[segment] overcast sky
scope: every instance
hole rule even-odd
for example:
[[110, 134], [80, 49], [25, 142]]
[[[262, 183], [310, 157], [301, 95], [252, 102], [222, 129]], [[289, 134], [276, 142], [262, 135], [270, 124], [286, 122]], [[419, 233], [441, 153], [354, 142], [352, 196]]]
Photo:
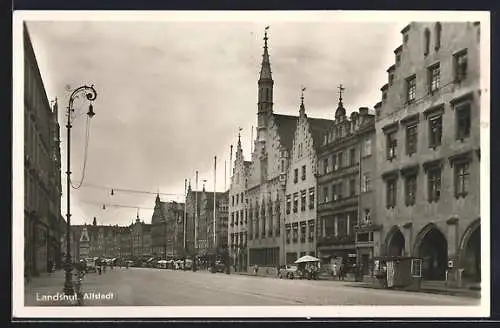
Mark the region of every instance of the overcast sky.
[[[196, 169], [200, 172], [200, 180], [207, 179], [207, 189], [213, 190], [213, 176], [214, 156], [217, 156], [217, 191], [224, 190], [224, 160], [229, 173], [229, 144], [236, 146], [239, 125], [243, 128], [242, 135], [245, 157], [249, 158], [252, 125], [256, 125], [257, 82], [260, 68], [265, 25], [269, 25], [269, 49], [274, 81], [274, 112], [297, 115], [301, 84], [307, 88], [305, 95], [306, 112], [310, 117], [333, 118], [338, 99], [337, 87], [341, 82], [345, 86], [344, 103], [349, 112], [363, 106], [373, 107], [380, 99], [380, 88], [387, 80], [386, 70], [394, 61], [393, 50], [402, 43], [400, 31], [409, 21], [395, 21], [374, 23], [322, 21], [285, 22], [279, 21], [254, 22], [250, 20], [240, 22], [154, 21], [28, 21], [27, 24], [49, 100], [58, 98], [60, 113], [63, 165], [63, 186], [62, 213], [66, 212], [65, 190], [66, 137], [64, 112], [69, 98], [68, 85], [73, 89], [84, 84], [94, 84], [99, 95], [94, 105], [96, 116], [92, 119], [84, 186], [72, 192], [72, 224], [90, 223], [95, 215], [99, 224], [129, 225], [136, 216], [136, 209], [113, 207], [112, 203], [140, 208], [140, 219], [150, 223], [155, 195], [117, 192], [111, 197], [109, 189], [88, 187], [94, 185], [175, 194], [180, 196], [163, 195], [161, 199], [183, 201], [184, 179], [190, 178], [194, 188]], [[72, 128], [72, 168], [74, 184], [81, 180], [86, 116], [79, 116]], [[89, 103], [77, 100], [74, 107], [85, 113]]]

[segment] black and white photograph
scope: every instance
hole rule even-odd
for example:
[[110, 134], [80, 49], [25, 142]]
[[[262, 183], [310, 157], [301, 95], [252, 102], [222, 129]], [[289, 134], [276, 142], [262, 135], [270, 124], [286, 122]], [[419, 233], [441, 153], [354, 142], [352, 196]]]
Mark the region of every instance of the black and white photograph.
[[240, 317], [486, 317], [490, 310], [490, 170], [489, 165], [490, 69], [490, 17], [488, 12], [446, 11], [412, 12], [288, 11], [136, 12], [62, 11], [15, 11], [13, 18], [13, 317], [149, 317], [153, 318]]

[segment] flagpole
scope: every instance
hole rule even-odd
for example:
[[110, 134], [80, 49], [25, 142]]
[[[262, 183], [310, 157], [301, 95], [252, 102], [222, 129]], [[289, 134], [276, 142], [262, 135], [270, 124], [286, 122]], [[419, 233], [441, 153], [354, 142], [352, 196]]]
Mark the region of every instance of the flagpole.
[[214, 250], [216, 247], [216, 168], [217, 156], [215, 156], [214, 159], [214, 200], [213, 207], [214, 205], [213, 212], [213, 244]]
[[226, 191], [227, 183], [226, 185], [227, 181], [227, 170], [226, 165], [227, 163], [225, 159], [224, 164], [224, 192]]
[[251, 155], [253, 152], [253, 142], [254, 144], [253, 136], [253, 132], [254, 128], [252, 124], [251, 133], [251, 145], [250, 145], [251, 147], [250, 156], [253, 156]]
[[195, 252], [197, 252], [198, 246], [198, 211], [197, 207], [198, 203], [197, 204], [198, 185], [198, 171], [196, 171], [195, 198], [195, 209], [194, 220], [195, 230], [194, 232]]
[[187, 179], [185, 179], [185, 191], [184, 195], [185, 195], [184, 208], [184, 212], [183, 229], [183, 243], [184, 253], [186, 253], [186, 229], [187, 205]]

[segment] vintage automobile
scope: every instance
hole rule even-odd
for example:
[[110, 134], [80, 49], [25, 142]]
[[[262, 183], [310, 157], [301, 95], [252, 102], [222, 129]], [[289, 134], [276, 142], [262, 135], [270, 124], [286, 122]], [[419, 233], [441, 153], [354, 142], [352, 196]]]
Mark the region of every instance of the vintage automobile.
[[298, 267], [294, 265], [287, 265], [283, 267], [282, 267], [279, 272], [279, 278], [292, 279], [296, 278], [300, 278], [300, 272], [298, 271]]

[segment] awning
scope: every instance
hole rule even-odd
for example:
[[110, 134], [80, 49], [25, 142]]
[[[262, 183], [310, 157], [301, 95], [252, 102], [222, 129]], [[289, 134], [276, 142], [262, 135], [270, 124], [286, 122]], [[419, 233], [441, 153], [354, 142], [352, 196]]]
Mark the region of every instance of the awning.
[[299, 263], [316, 262], [317, 262], [321, 261], [317, 258], [309, 255], [305, 255], [307, 256], [304, 256], [295, 261], [294, 263], [298, 264]]

